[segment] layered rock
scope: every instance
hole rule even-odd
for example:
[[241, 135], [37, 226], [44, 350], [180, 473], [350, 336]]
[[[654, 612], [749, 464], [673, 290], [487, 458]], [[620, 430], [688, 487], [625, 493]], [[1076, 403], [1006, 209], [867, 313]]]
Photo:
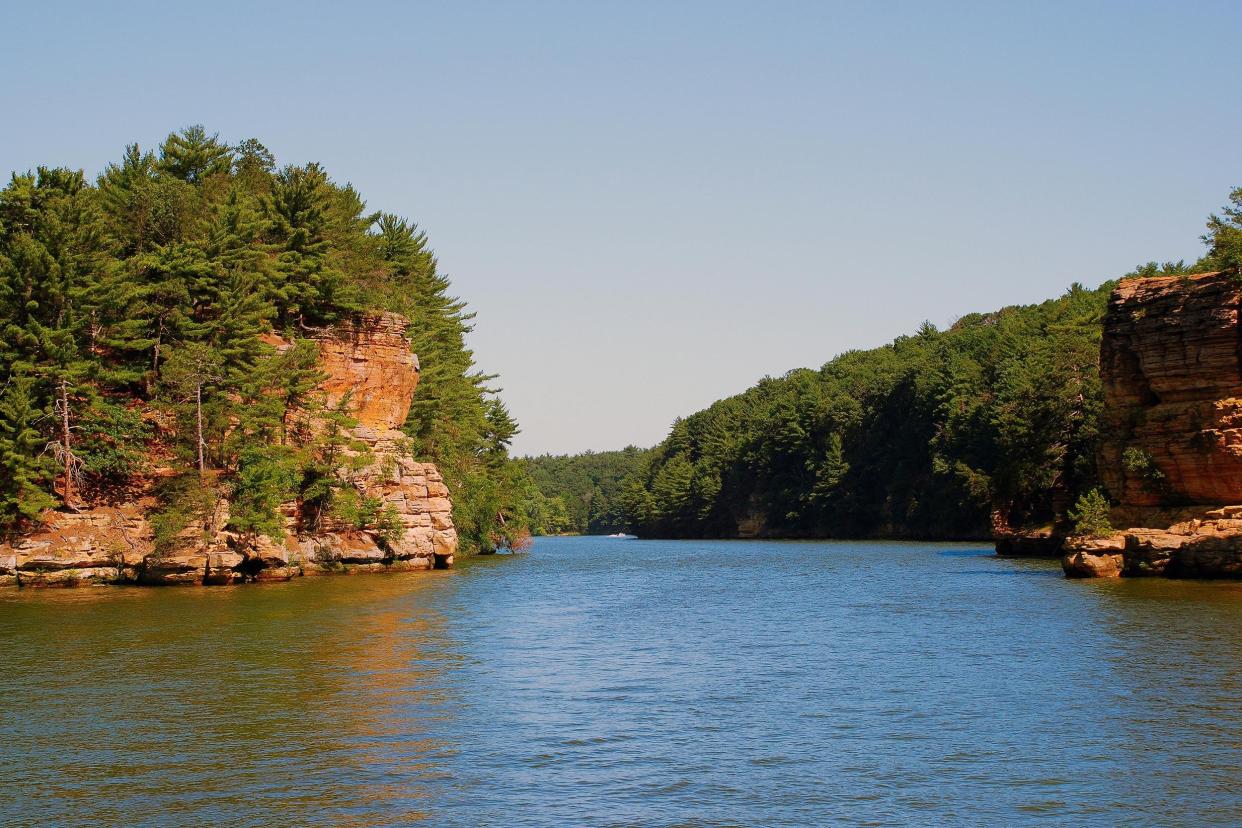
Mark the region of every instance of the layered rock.
[[1112, 515], [1113, 524], [1130, 527], [1104, 539], [1071, 538], [1065, 543], [1063, 567], [1070, 576], [1164, 575], [1194, 577], [1242, 577], [1242, 506], [1228, 506], [1242, 503], [1242, 329], [1239, 325], [1242, 285], [1232, 273], [1187, 275], [1124, 280], [1111, 295], [1101, 343], [1101, 375], [1104, 392], [1100, 462], [1102, 482], [1118, 504]]
[[1239, 327], [1242, 287], [1232, 274], [1209, 274], [1124, 280], [1111, 296], [1101, 343], [1101, 371], [1105, 400], [1102, 428], [1101, 472], [1104, 485], [1125, 506], [1154, 506], [1172, 504], [1218, 504], [1242, 501], [1242, 331]]
[[[375, 569], [391, 566], [425, 569], [450, 566], [458, 546], [448, 489], [434, 464], [413, 462], [407, 446], [408, 441], [401, 428], [408, 414], [419, 379], [419, 360], [411, 351], [404, 317], [389, 313], [363, 316], [319, 335], [320, 369], [327, 375], [321, 387], [331, 408], [346, 400], [351, 417], [356, 421], [350, 436], [363, 445], [370, 464], [347, 475], [360, 496], [378, 499], [399, 521], [401, 529], [395, 537], [384, 538], [376, 533], [329, 526], [319, 533], [303, 536], [299, 543], [300, 559], [307, 565], [329, 570], [342, 566]], [[295, 535], [302, 526], [301, 516], [295, 508], [290, 515], [290, 532]], [[358, 452], [346, 450], [347, 459]]]
[[1206, 511], [1201, 517], [1160, 528], [1129, 528], [1102, 539], [1072, 538], [1066, 541], [1063, 569], [1071, 577], [1101, 577], [1161, 575], [1176, 577], [1242, 577], [1242, 505]]
[[[362, 498], [378, 500], [395, 523], [386, 531], [360, 529], [321, 519], [313, 529], [307, 526], [300, 503], [283, 504], [287, 535], [280, 539], [242, 535], [228, 530], [229, 503], [221, 498], [209, 518], [185, 528], [171, 551], [156, 553], [148, 513], [155, 504], [151, 496], [79, 512], [48, 512], [36, 531], [0, 548], [0, 585], [51, 586], [115, 583], [170, 584], [226, 584], [257, 580], [279, 580], [303, 575], [342, 572], [423, 569], [451, 566], [458, 545], [448, 489], [434, 464], [414, 462], [402, 430], [419, 380], [418, 360], [411, 351], [404, 318], [394, 314], [374, 314], [357, 318], [318, 335], [319, 367], [325, 376], [320, 389], [330, 406], [344, 406], [356, 424], [350, 428], [351, 447], [346, 450], [337, 477]], [[320, 424], [298, 412], [289, 413], [302, 426], [314, 430]], [[281, 349], [290, 344], [271, 336], [269, 343]]]
[[115, 583], [137, 580], [145, 559], [153, 550], [151, 529], [144, 515], [151, 502], [140, 502], [76, 513], [49, 513], [39, 531], [8, 545], [0, 545], [0, 584], [35, 586], [73, 586], [90, 583]]

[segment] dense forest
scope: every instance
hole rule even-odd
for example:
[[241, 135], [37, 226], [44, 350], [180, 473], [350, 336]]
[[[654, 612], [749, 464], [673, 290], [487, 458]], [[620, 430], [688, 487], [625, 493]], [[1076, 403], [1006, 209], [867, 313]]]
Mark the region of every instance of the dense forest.
[[[599, 486], [590, 474], [598, 455], [528, 461], [544, 494], [570, 503], [590, 502], [596, 489], [607, 492], [610, 508], [620, 504], [626, 527], [642, 535], [669, 537], [853, 537], [982, 538], [997, 530], [1064, 522], [1078, 500], [1101, 501], [1096, 463], [1102, 395], [1099, 374], [1101, 322], [1113, 281], [1092, 290], [1075, 284], [1061, 297], [1041, 304], [966, 315], [943, 332], [930, 324], [881, 348], [843, 353], [817, 370], [799, 368], [675, 422], [668, 437], [651, 451], [632, 454], [639, 467], [620, 482], [618, 491]], [[1147, 263], [1127, 277], [1238, 269], [1242, 262], [1242, 189], [1237, 189], [1221, 214], [1210, 216], [1204, 240], [1210, 250], [1198, 263]]]
[[1075, 492], [1095, 485], [1096, 420], [1101, 398], [1098, 365], [1100, 324], [1111, 283], [1092, 291], [1075, 285], [1063, 297], [1040, 305], [965, 316], [945, 332], [929, 325], [882, 348], [844, 353], [817, 370], [795, 370], [676, 422], [645, 468], [624, 487], [623, 500], [633, 528], [643, 534], [666, 536], [731, 536], [739, 533], [788, 537], [985, 537], [993, 526], [1049, 522]]
[[622, 484], [638, 472], [646, 461], [647, 451], [631, 446], [618, 451], [588, 452], [577, 455], [546, 455], [524, 458], [520, 461], [544, 498], [536, 513], [535, 528], [545, 534], [610, 534], [619, 532], [627, 527], [627, 516], [621, 501]]
[[[78, 170], [52, 166], [14, 175], [0, 194], [0, 533], [20, 531], [49, 507], [79, 508], [126, 486], [151, 458], [165, 467], [154, 523], [158, 541], [169, 538], [223, 495], [232, 503], [231, 527], [244, 531], [280, 532], [278, 504], [291, 498], [366, 526], [384, 522], [375, 504], [355, 503], [331, 473], [341, 443], [336, 429], [299, 441], [284, 432], [285, 413], [291, 405], [307, 406], [317, 378], [311, 333], [357, 312], [381, 308], [406, 315], [422, 368], [422, 381], [405, 427], [414, 456], [438, 463], [453, 492], [455, 518], [464, 550], [485, 551], [510, 544], [525, 532], [532, 485], [506, 451], [517, 427], [464, 343], [473, 317], [451, 291], [422, 230], [402, 217], [370, 210], [353, 186], [337, 183], [316, 163], [278, 166], [271, 152], [254, 138], [230, 145], [197, 125], [168, 136], [154, 153], [132, 144], [92, 182]], [[295, 344], [280, 354], [262, 340], [273, 331]], [[346, 424], [341, 412], [324, 412], [331, 423]]]

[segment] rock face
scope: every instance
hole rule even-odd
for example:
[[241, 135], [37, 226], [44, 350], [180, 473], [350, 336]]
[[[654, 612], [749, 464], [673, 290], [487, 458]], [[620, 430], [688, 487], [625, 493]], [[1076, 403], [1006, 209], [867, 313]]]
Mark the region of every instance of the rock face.
[[1209, 273], [1122, 281], [1110, 299], [1101, 346], [1101, 374], [1105, 396], [1100, 463], [1102, 482], [1119, 505], [1113, 512], [1113, 525], [1132, 526], [1106, 539], [1071, 538], [1065, 541], [1063, 567], [1069, 576], [1163, 575], [1191, 577], [1242, 577], [1242, 507], [1225, 504], [1242, 504], [1242, 330], [1239, 326], [1242, 286], [1232, 274]]
[[[348, 399], [347, 409], [356, 421], [339, 475], [361, 497], [374, 498], [383, 504], [396, 525], [384, 533], [322, 522], [312, 530], [305, 523], [300, 503], [283, 504], [287, 533], [283, 539], [242, 536], [228, 530], [229, 504], [221, 499], [209, 519], [182, 532], [175, 550], [157, 555], [147, 514], [155, 504], [151, 497], [77, 513], [49, 512], [36, 532], [0, 548], [0, 585], [63, 586], [110, 583], [175, 584], [229, 584], [247, 581], [282, 580], [309, 574], [442, 568], [451, 566], [458, 545], [448, 488], [433, 464], [413, 462], [401, 430], [418, 383], [418, 360], [410, 350], [405, 319], [392, 313], [363, 316], [317, 336], [323, 392], [331, 406]], [[272, 336], [268, 342], [281, 349], [290, 345]], [[344, 461], [365, 457], [361, 469]]]
[[411, 352], [410, 341], [406, 334], [407, 321], [396, 313], [367, 315], [348, 321], [317, 336], [320, 352], [319, 367], [327, 376], [322, 385], [328, 406], [337, 406], [346, 395], [350, 395], [350, 410], [360, 427], [380, 431], [399, 429], [406, 419], [419, 381], [419, 365], [417, 356]]
[[[387, 566], [425, 569], [451, 566], [458, 545], [448, 488], [434, 464], [414, 463], [404, 445], [408, 442], [402, 430], [418, 383], [419, 365], [406, 334], [407, 321], [392, 313], [364, 316], [319, 335], [320, 367], [327, 376], [322, 385], [329, 406], [336, 406], [348, 397], [348, 408], [355, 422], [351, 437], [367, 447], [371, 463], [348, 475], [360, 496], [375, 498], [394, 513], [402, 528], [395, 538], [383, 539], [373, 533], [328, 526], [300, 540], [301, 559], [330, 569], [339, 565], [376, 569]], [[294, 508], [290, 516], [290, 535], [304, 528], [301, 514]], [[346, 450], [347, 457], [358, 453]]]
[[1172, 577], [1227, 578], [1242, 577], [1242, 505], [1206, 511], [1201, 517], [1160, 528], [1130, 528], [1103, 539], [1071, 538], [1066, 541], [1062, 568], [1070, 577], [1101, 577], [1163, 575]]
[[1173, 276], [1122, 281], [1110, 299], [1101, 346], [1101, 372], [1105, 396], [1101, 469], [1105, 486], [1124, 506], [1242, 503], [1242, 331], [1239, 327], [1242, 288], [1231, 274], [1211, 273], [1188, 277]]

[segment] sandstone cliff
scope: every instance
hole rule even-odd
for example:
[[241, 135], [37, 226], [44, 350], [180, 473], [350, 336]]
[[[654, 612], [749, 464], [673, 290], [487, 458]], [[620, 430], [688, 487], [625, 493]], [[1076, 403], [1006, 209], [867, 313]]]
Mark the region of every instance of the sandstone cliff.
[[1101, 347], [1101, 373], [1105, 391], [1104, 442], [1101, 455], [1103, 482], [1116, 499], [1129, 506], [1229, 503], [1242, 498], [1242, 331], [1238, 326], [1242, 289], [1231, 275], [1212, 273], [1189, 277], [1161, 277], [1123, 281], [1111, 297]]
[[1242, 576], [1242, 508], [1230, 504], [1242, 504], [1242, 329], [1239, 325], [1242, 286], [1233, 274], [1206, 274], [1133, 279], [1121, 282], [1110, 299], [1101, 346], [1101, 373], [1105, 397], [1100, 458], [1102, 482], [1119, 506], [1113, 510], [1112, 524], [1129, 527], [1108, 538], [1070, 538], [1066, 543], [1065, 572], [1076, 577], [1157, 574], [1211, 577]]
[[[283, 539], [243, 536], [228, 530], [228, 501], [221, 499], [207, 521], [187, 528], [177, 549], [157, 555], [147, 514], [154, 505], [150, 482], [159, 470], [145, 469], [137, 494], [123, 501], [78, 512], [48, 512], [39, 530], [11, 544], [0, 545], [0, 585], [59, 586], [100, 583], [191, 584], [226, 584], [252, 580], [274, 580], [319, 573], [451, 567], [457, 544], [448, 489], [434, 464], [413, 462], [401, 430], [418, 383], [419, 367], [405, 332], [407, 321], [394, 314], [372, 314], [350, 321], [317, 336], [320, 369], [326, 376], [319, 389], [330, 406], [344, 402], [353, 420], [350, 454], [364, 463], [343, 464], [337, 475], [360, 495], [381, 500], [400, 523], [399, 532], [380, 533], [321, 523], [311, 532], [305, 524], [300, 503], [283, 504], [287, 532]], [[289, 344], [272, 336], [268, 343], [284, 349]]]

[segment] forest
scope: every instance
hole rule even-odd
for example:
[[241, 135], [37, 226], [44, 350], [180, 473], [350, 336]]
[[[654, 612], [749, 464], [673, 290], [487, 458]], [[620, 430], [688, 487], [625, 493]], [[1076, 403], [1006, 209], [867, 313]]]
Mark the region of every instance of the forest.
[[649, 452], [632, 446], [616, 451], [585, 452], [577, 455], [543, 455], [520, 460], [543, 499], [536, 511], [535, 527], [544, 534], [614, 534], [628, 528], [627, 515], [620, 498], [622, 484], [642, 467]]
[[[387, 309], [404, 315], [422, 367], [421, 382], [405, 426], [415, 458], [438, 463], [451, 489], [463, 551], [488, 551], [511, 544], [526, 533], [532, 484], [507, 452], [518, 427], [465, 344], [473, 316], [451, 290], [423, 231], [404, 217], [370, 209], [354, 187], [334, 181], [318, 163], [280, 165], [256, 138], [228, 144], [199, 125], [170, 134], [153, 152], [132, 144], [93, 181], [80, 170], [52, 166], [14, 175], [0, 194], [0, 534], [21, 532], [49, 508], [79, 508], [114, 496], [152, 461], [163, 466], [153, 521], [159, 546], [223, 496], [232, 503], [231, 527], [240, 531], [280, 532], [279, 504], [295, 498], [307, 504], [311, 514], [332, 514], [381, 531], [384, 517], [375, 504], [358, 503], [331, 472], [340, 452], [339, 428], [299, 441], [284, 432], [290, 406], [308, 406], [317, 380], [312, 333], [358, 312]], [[262, 340], [272, 331], [295, 344], [281, 354]], [[343, 412], [324, 412], [327, 421], [347, 426]]]
[[[544, 494], [574, 505], [577, 531], [603, 531], [603, 524], [582, 523], [582, 503], [606, 502], [628, 529], [649, 537], [789, 537], [989, 538], [993, 531], [1058, 524], [1109, 497], [1100, 487], [1096, 463], [1102, 395], [1099, 373], [1101, 322], [1114, 281], [1090, 289], [1075, 283], [1063, 296], [1039, 304], [966, 315], [943, 331], [929, 323], [881, 348], [843, 353], [818, 369], [796, 369], [674, 422], [666, 439], [651, 450], [626, 455], [632, 471], [602, 479], [592, 475], [603, 454], [527, 460]], [[1242, 189], [1235, 189], [1222, 212], [1209, 217], [1203, 239], [1209, 250], [1198, 262], [1149, 262], [1123, 277], [1238, 270], [1242, 262]]]

